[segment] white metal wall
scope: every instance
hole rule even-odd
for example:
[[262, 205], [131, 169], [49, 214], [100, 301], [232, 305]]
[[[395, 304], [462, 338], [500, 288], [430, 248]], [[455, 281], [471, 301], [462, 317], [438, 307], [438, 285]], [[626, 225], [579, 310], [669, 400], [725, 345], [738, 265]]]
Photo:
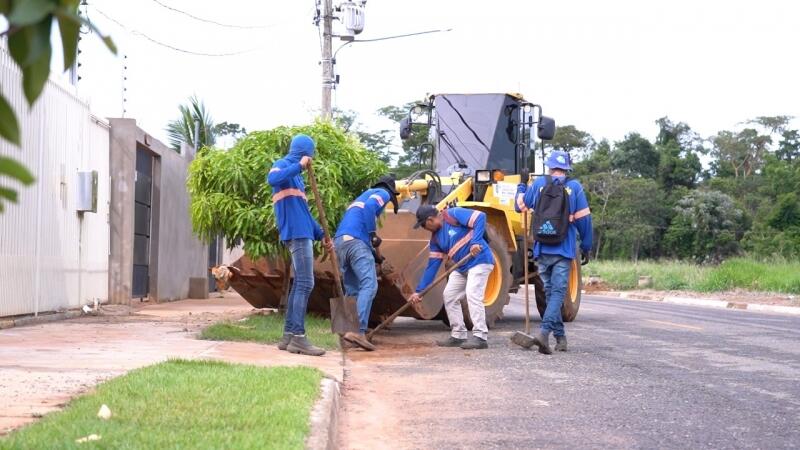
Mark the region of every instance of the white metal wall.
[[[18, 148], [0, 139], [0, 155], [11, 156], [24, 164], [37, 178], [36, 183], [26, 188], [20, 187], [19, 204], [8, 206], [0, 216], [0, 316], [36, 313], [78, 307], [98, 299], [102, 302], [108, 298], [109, 206], [109, 132], [107, 123], [92, 116], [86, 103], [77, 96], [71, 86], [64, 86], [50, 81], [33, 108], [28, 108], [21, 88], [19, 72], [4, 49], [0, 46], [0, 88], [17, 113], [22, 133], [22, 147]], [[76, 175], [79, 170], [98, 170], [98, 212], [81, 214], [76, 212]], [[8, 184], [11, 180], [3, 179], [2, 184]]]

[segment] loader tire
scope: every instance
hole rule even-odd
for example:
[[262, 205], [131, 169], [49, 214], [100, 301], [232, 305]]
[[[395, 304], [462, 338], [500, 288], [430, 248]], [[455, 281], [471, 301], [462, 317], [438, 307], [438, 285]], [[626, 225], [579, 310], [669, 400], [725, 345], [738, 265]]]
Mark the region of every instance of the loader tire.
[[[577, 316], [580, 307], [582, 286], [580, 258], [579, 252], [571, 262], [570, 273], [568, 277], [568, 283], [567, 290], [562, 307], [562, 318], [563, 322], [573, 322]], [[537, 308], [541, 317], [543, 318], [546, 310], [546, 302], [543, 284], [538, 272], [534, 278], [534, 283], [536, 287], [536, 298]]]

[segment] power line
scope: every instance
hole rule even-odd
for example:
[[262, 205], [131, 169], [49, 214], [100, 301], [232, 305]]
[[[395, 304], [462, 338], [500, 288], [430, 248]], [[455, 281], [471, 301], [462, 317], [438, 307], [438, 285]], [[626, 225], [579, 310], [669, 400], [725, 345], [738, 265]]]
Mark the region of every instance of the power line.
[[228, 24], [222, 23], [212, 20], [199, 17], [187, 12], [173, 7], [163, 3], [158, 0], [151, 0], [155, 3], [166, 9], [186, 16], [198, 21], [211, 24], [218, 26], [227, 28], [240, 29], [266, 29], [276, 25], [265, 25], [261, 26], [253, 25], [246, 25]]
[[183, 49], [157, 40], [137, 30], [129, 28], [119, 21], [100, 10], [96, 8], [95, 9], [98, 13], [133, 35], [141, 37], [155, 44], [178, 52], [196, 56], [219, 57], [242, 55], [248, 53], [258, 50], [257, 48], [235, 52], [221, 53], [213, 53], [199, 52]]

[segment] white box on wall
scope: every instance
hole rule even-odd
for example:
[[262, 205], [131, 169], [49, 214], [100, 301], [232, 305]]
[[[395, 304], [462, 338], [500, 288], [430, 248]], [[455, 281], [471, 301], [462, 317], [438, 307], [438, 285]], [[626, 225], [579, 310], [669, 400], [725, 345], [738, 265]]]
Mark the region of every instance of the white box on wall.
[[97, 213], [98, 182], [98, 172], [94, 170], [92, 171], [79, 171], [77, 174], [77, 184], [76, 193], [77, 197], [76, 202], [76, 210], [79, 212], [88, 212]]

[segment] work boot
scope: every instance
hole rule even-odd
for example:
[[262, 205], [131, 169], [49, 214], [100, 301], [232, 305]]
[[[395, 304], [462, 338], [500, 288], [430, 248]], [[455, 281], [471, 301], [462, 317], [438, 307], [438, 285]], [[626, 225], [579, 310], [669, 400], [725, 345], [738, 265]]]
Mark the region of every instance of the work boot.
[[549, 345], [549, 333], [541, 332], [534, 337], [534, 344], [537, 346], [540, 353], [549, 355], [552, 354], [552, 350]]
[[349, 342], [356, 345], [361, 348], [367, 351], [373, 351], [377, 348], [373, 344], [368, 341], [364, 333], [359, 334], [352, 332], [346, 332], [343, 337], [345, 341]]
[[461, 339], [450, 336], [448, 339], [436, 341], [436, 345], [440, 347], [459, 347], [466, 342], [466, 339]]
[[287, 347], [287, 349], [290, 353], [307, 355], [312, 356], [321, 356], [325, 354], [325, 350], [311, 344], [307, 339], [305, 335], [294, 335]]
[[556, 340], [555, 351], [559, 351], [566, 352], [567, 350], [567, 340], [566, 336], [556, 336]]
[[279, 341], [277, 345], [278, 350], [286, 351], [289, 344], [293, 336], [291, 333], [284, 333], [282, 337]]
[[478, 349], [487, 349], [488, 345], [487, 340], [474, 336], [472, 336], [461, 344], [460, 348], [465, 350]]

